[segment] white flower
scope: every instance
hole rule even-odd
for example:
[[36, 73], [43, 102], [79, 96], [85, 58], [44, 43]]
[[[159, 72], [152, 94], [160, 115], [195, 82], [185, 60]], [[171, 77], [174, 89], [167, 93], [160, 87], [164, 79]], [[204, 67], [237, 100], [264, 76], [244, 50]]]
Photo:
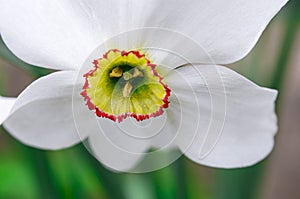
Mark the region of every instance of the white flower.
[[[287, 0], [230, 0], [226, 1], [216, 0], [150, 0], [146, 1], [134, 0], [83, 0], [77, 1], [65, 0], [39, 1], [41, 0], [8, 1], [0, 0], [0, 32], [5, 43], [16, 56], [33, 65], [60, 70], [37, 80], [25, 89], [15, 101], [10, 98], [0, 98], [0, 122], [12, 135], [25, 144], [39, 148], [53, 150], [69, 147], [87, 138], [92, 151], [103, 164], [114, 170], [125, 171], [134, 167], [151, 147], [171, 149], [175, 145], [190, 159], [200, 164], [216, 167], [231, 168], [253, 165], [268, 155], [273, 148], [274, 136], [277, 130], [274, 102], [277, 95], [276, 91], [260, 87], [227, 68], [211, 63], [225, 64], [234, 62], [244, 57], [253, 47], [266, 26]], [[139, 81], [152, 86], [142, 89], [137, 93]], [[144, 171], [154, 169], [149, 167], [137, 171]], [[94, 59], [96, 68], [91, 64]]]

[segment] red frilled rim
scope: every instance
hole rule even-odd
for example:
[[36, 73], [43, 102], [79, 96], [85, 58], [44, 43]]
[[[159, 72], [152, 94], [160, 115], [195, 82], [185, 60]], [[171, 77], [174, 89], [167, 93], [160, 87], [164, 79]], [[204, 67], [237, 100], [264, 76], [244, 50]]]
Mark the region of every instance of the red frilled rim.
[[[102, 58], [93, 61], [94, 69], [91, 70], [87, 73], [82, 76], [85, 78], [85, 84], [84, 82], [83, 90], [80, 94], [83, 96], [87, 106], [88, 106], [89, 110], [95, 110], [95, 112], [98, 117], [107, 118], [115, 122], [121, 122], [128, 117], [130, 117], [134, 118], [138, 121], [142, 121], [148, 119], [152, 117], [156, 117], [162, 115], [164, 112], [163, 108], [164, 109], [168, 108], [169, 104], [169, 98], [171, 91], [165, 83], [163, 83], [163, 77], [159, 75], [155, 68], [156, 68], [156, 65], [146, 58], [145, 59], [145, 54], [142, 54], [138, 51], [121, 51], [117, 49], [112, 49], [105, 53]], [[99, 61], [103, 60], [108, 58], [108, 54], [112, 52], [120, 52], [122, 57], [123, 56], [127, 56], [133, 53], [136, 57], [140, 58], [144, 58], [147, 62], [147, 66], [151, 67], [151, 68], [153, 75], [158, 77], [159, 78], [159, 82], [164, 88], [166, 93], [163, 99], [161, 100], [165, 103], [159, 108], [159, 110], [154, 113], [145, 115], [138, 115], [134, 113], [127, 113], [120, 115], [114, 115], [108, 114], [104, 112], [94, 105], [91, 100], [87, 93], [87, 89], [89, 88], [89, 83], [88, 78], [93, 76], [99, 67]]]

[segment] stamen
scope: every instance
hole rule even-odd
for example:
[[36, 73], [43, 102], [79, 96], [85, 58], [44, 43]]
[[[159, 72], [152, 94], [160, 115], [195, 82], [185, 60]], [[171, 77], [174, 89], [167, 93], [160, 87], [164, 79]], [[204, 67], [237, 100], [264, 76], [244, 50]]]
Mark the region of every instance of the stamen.
[[143, 74], [139, 69], [135, 68], [134, 67], [134, 72], [133, 76], [134, 78], [137, 77], [143, 77], [144, 75]]
[[111, 77], [122, 77], [123, 73], [123, 70], [119, 67], [115, 67], [109, 75]]
[[123, 97], [127, 98], [130, 97], [130, 94], [133, 88], [132, 84], [128, 81], [127, 81], [124, 87], [123, 92]]

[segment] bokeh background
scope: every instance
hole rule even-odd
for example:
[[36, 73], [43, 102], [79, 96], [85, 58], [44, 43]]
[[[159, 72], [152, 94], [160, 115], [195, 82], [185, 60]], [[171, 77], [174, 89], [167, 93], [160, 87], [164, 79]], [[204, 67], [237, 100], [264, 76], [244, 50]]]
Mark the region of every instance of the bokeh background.
[[[145, 174], [117, 174], [103, 168], [86, 150], [82, 144], [62, 151], [43, 151], [25, 146], [14, 139], [1, 127], [0, 131], [0, 198], [17, 199], [33, 199], [37, 198], [54, 199], [58, 198], [101, 199], [153, 199], [158, 198], [167, 199], [180, 198], [203, 199], [300, 199], [300, 193], [300, 44], [300, 1], [292, 0], [273, 20], [254, 49], [246, 58], [239, 62], [228, 66], [262, 86], [278, 89], [280, 93], [277, 103], [277, 111], [279, 118], [279, 132], [276, 138], [276, 144], [273, 152], [266, 160], [252, 167], [241, 169], [226, 170], [210, 168], [198, 165], [183, 157], [168, 167], [161, 170]], [[10, 53], [1, 40], [0, 45], [0, 94], [6, 96], [16, 96], [35, 79], [52, 71], [35, 67], [22, 62]]]

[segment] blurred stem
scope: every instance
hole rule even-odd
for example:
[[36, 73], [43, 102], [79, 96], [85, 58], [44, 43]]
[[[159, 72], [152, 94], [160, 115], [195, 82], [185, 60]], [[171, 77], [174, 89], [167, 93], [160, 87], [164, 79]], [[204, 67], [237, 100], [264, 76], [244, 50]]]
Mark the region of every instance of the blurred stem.
[[[12, 143], [12, 145], [17, 147], [20, 153], [22, 153], [30, 163], [32, 168], [34, 169], [35, 177], [36, 181], [39, 186], [38, 185], [39, 194], [38, 192], [39, 198], [52, 199], [56, 199], [61, 198], [60, 195], [61, 197], [60, 191], [58, 187], [55, 183], [56, 182], [55, 175], [53, 174], [49, 164], [48, 165], [48, 160], [47, 156], [46, 151], [42, 151], [28, 147], [19, 142], [14, 139], [10, 139]], [[4, 132], [8, 135], [9, 135], [6, 130], [2, 127], [1, 126], [0, 130]]]
[[125, 197], [124, 193], [122, 192], [121, 181], [121, 174], [118, 174], [111, 172], [105, 168], [100, 164], [98, 160], [97, 160], [89, 154], [87, 150], [82, 143], [79, 147], [79, 153], [82, 157], [82, 159], [87, 161], [92, 165], [95, 175], [100, 179], [103, 184], [105, 190], [110, 199], [124, 199]]
[[[155, 188], [156, 187], [152, 185], [157, 185], [151, 178], [150, 179], [151, 175], [145, 174], [125, 174], [124, 177], [122, 189], [128, 199], [156, 199], [175, 198], [173, 197], [166, 197], [162, 196], [163, 194], [164, 193], [156, 195]], [[160, 181], [157, 183], [161, 185]], [[164, 185], [168, 186], [165, 184], [164, 184]]]
[[216, 199], [251, 199], [255, 198], [258, 194], [259, 189], [263, 171], [264, 163], [260, 163], [252, 167], [240, 169], [230, 169], [232, 170], [225, 169], [221, 169], [217, 170], [216, 174], [217, 180], [215, 196]]
[[183, 199], [188, 198], [187, 188], [187, 184], [186, 173], [187, 175], [185, 164], [185, 157], [183, 155], [176, 161], [175, 165], [177, 181], [177, 198], [179, 199]]
[[296, 38], [297, 31], [299, 27], [299, 17], [298, 10], [291, 13], [290, 14], [287, 20], [286, 27], [286, 31], [284, 39], [282, 44], [281, 51], [278, 57], [276, 68], [273, 78], [271, 82], [271, 86], [272, 88], [280, 90], [282, 86], [286, 71], [287, 66], [294, 42], [295, 42]]
[[177, 170], [177, 162], [166, 167], [156, 171], [150, 172], [152, 173], [144, 174], [148, 177], [148, 181], [154, 186], [154, 190], [156, 195], [155, 199], [159, 199], [174, 198], [172, 199], [178, 198], [178, 181], [177, 175], [178, 177]]
[[27, 151], [31, 154], [28, 155], [32, 155], [32, 159], [34, 163], [34, 166], [40, 187], [40, 194], [41, 198], [50, 199], [57, 198], [61, 198], [61, 192], [59, 188], [56, 183], [56, 180], [55, 175], [51, 170], [47, 155], [45, 151], [40, 151], [36, 149], [30, 149]]

